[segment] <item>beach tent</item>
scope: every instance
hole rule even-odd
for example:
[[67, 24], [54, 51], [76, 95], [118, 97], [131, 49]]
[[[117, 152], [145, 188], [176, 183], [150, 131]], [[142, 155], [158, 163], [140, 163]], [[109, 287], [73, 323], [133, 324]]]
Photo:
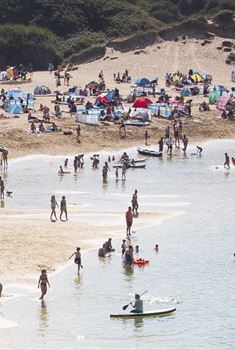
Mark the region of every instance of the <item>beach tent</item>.
[[153, 103], [152, 102], [150, 99], [144, 97], [140, 97], [142, 98], [137, 99], [133, 105], [132, 107], [137, 108], [148, 108], [149, 105]]
[[88, 88], [92, 89], [97, 88], [99, 84], [95, 81], [92, 81], [88, 83], [87, 86]]
[[140, 77], [142, 78], [137, 79], [134, 84], [140, 87], [142, 87], [147, 86], [151, 84], [150, 80], [144, 77]]
[[36, 86], [34, 90], [34, 95], [47, 95], [51, 94], [51, 90], [47, 87], [42, 85], [40, 86]]
[[22, 106], [20, 104], [16, 103], [12, 103], [11, 105], [10, 103], [9, 109], [9, 113], [12, 114], [21, 114], [23, 113]]
[[196, 72], [191, 76], [191, 77], [194, 82], [197, 82], [195, 81], [202, 83], [204, 80], [203, 76], [200, 74]]
[[181, 90], [181, 95], [186, 97], [191, 95], [192, 93], [190, 89], [186, 88], [185, 88]]
[[147, 111], [142, 111], [138, 112], [131, 116], [133, 117], [131, 118], [138, 119], [146, 121], [149, 121], [150, 119], [150, 117]]

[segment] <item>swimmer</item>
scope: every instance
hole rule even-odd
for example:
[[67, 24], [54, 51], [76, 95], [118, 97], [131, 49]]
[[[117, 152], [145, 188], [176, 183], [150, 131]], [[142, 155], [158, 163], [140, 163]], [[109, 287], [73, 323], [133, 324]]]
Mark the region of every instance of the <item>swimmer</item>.
[[157, 253], [159, 250], [159, 246], [160, 245], [156, 244], [154, 249]]
[[115, 161], [115, 156], [113, 156], [112, 159], [112, 161]]
[[126, 241], [124, 238], [122, 241], [121, 249], [122, 251], [122, 256], [123, 256], [127, 248]]
[[108, 160], [108, 162], [111, 162], [111, 157], [109, 155]]
[[39, 278], [38, 285], [38, 289], [40, 285], [41, 290], [41, 294], [42, 293], [39, 299], [43, 301], [44, 299], [45, 294], [46, 296], [47, 290], [47, 284], [50, 288], [50, 284], [48, 280], [47, 275], [46, 269], [42, 269], [44, 270], [41, 270], [41, 274]]
[[201, 156], [202, 151], [203, 151], [202, 147], [197, 146], [197, 155]]
[[135, 253], [139, 253], [139, 245], [136, 245], [135, 248]]

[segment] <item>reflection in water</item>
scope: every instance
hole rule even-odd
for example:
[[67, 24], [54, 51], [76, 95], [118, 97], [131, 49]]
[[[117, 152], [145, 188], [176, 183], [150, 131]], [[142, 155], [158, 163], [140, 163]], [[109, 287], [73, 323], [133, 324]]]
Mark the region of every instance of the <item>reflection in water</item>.
[[1, 199], [0, 203], [0, 207], [3, 208], [5, 208], [5, 203], [3, 199]]
[[134, 322], [135, 330], [138, 331], [143, 328], [144, 323], [144, 319], [142, 318], [137, 318], [133, 320], [135, 321]]
[[40, 332], [44, 333], [45, 330], [49, 327], [48, 316], [48, 311], [47, 306], [45, 301], [41, 301], [41, 306], [39, 314], [39, 323], [38, 327]]
[[124, 274], [127, 278], [128, 276], [128, 279], [132, 280], [133, 278], [134, 269], [133, 269], [132, 265], [124, 264], [123, 265]]

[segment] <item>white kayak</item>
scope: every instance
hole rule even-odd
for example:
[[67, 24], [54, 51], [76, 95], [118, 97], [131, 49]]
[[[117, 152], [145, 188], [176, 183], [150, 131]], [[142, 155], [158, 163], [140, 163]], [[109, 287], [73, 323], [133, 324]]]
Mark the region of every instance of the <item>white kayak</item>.
[[168, 315], [176, 311], [176, 308], [170, 308], [168, 309], [163, 309], [146, 311], [143, 313], [130, 313], [114, 314], [110, 314], [110, 317], [113, 318], [134, 318], [153, 317], [159, 317]]

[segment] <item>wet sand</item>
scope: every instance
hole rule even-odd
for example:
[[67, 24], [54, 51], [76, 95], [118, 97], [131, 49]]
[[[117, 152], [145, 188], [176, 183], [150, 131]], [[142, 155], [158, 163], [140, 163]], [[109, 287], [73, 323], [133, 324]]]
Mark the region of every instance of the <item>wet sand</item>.
[[[0, 223], [1, 241], [1, 263], [0, 268], [1, 280], [5, 283], [35, 283], [38, 277], [38, 273], [42, 268], [46, 268], [50, 272], [55, 271], [56, 268], [67, 262], [69, 257], [78, 245], [81, 247], [82, 251], [99, 248], [108, 237], [117, 238], [124, 238], [126, 230], [124, 212], [90, 212], [83, 209], [82, 216], [87, 216], [86, 220], [80, 220], [76, 209], [68, 208], [69, 217], [71, 217], [68, 222], [50, 222], [49, 217], [49, 211], [30, 210], [9, 210], [1, 209], [1, 219]], [[141, 214], [133, 223], [133, 231], [138, 231], [142, 229], [159, 225], [163, 222], [162, 221], [179, 214], [179, 212], [172, 212], [141, 212]], [[89, 218], [94, 215], [101, 218], [92, 222]], [[113, 217], [112, 221], [104, 220], [109, 216]], [[41, 218], [42, 214], [45, 218]]]

